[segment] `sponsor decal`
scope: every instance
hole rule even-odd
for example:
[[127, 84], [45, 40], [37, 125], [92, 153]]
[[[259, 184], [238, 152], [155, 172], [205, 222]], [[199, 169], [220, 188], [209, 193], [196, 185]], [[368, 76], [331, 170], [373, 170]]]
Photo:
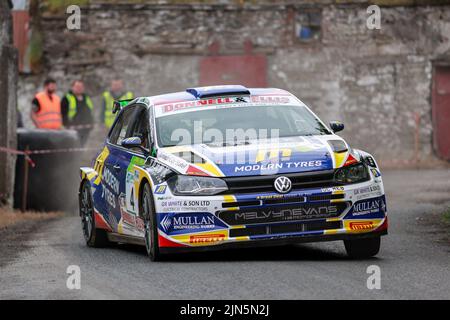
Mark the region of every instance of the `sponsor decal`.
[[372, 168], [370, 169], [375, 178], [377, 178], [381, 176], [381, 173], [376, 169]]
[[135, 225], [135, 216], [127, 212], [126, 207], [125, 195], [122, 193], [119, 197], [119, 203], [120, 211], [123, 223], [133, 226]]
[[225, 239], [225, 235], [223, 234], [209, 234], [205, 235], [191, 235], [189, 239], [189, 242], [193, 244], [206, 243], [214, 243], [222, 241], [226, 240]]
[[161, 152], [158, 152], [158, 158], [163, 161], [170, 166], [177, 168], [179, 168], [184, 171], [188, 168], [189, 164], [184, 160], [173, 155], [169, 153], [163, 152], [159, 151]]
[[135, 224], [135, 219], [134, 215], [132, 215], [127, 212], [122, 210], [121, 212], [122, 216], [122, 222], [132, 226], [136, 225]]
[[290, 102], [289, 96], [252, 96], [251, 98], [251, 102], [256, 103], [270, 103], [281, 104], [285, 104]]
[[134, 181], [135, 177], [135, 176], [132, 172], [128, 171], [126, 174], [126, 183], [132, 183]]
[[249, 220], [253, 220], [269, 218], [280, 218], [280, 220], [291, 220], [296, 218], [294, 217], [303, 217], [320, 216], [322, 217], [335, 214], [337, 211], [337, 207], [332, 205], [328, 206], [324, 206], [315, 208], [296, 208], [292, 209], [272, 210], [271, 209], [267, 210], [255, 211], [240, 213], [235, 213], [235, 221], [240, 219], [248, 221]]
[[151, 176], [155, 184], [159, 184], [166, 180], [166, 178], [171, 171], [171, 170], [166, 167], [155, 162], [151, 162], [151, 170], [147, 169]]
[[144, 230], [144, 220], [142, 218], [138, 217], [136, 217], [136, 227], [138, 230], [143, 232]]
[[[207, 106], [214, 105], [226, 104], [230, 104], [235, 103], [237, 98], [233, 97], [225, 97], [223, 98], [216, 98], [206, 99], [191, 101], [181, 102], [173, 104], [166, 104], [161, 106], [161, 109], [163, 113], [171, 112], [176, 111], [182, 110], [187, 108]], [[238, 102], [242, 102], [240, 98]]]
[[290, 208], [271, 208], [255, 210], [248, 210], [235, 212], [225, 211], [219, 212], [219, 218], [231, 225], [246, 224], [265, 223], [289, 221], [295, 221], [308, 219], [337, 217], [348, 207], [348, 203], [342, 202], [343, 203], [329, 204], [319, 204], [298, 206]]
[[118, 230], [118, 222], [116, 217], [112, 212], [108, 212], [107, 221], [111, 227], [114, 231]]
[[278, 149], [273, 149], [267, 150], [263, 149], [259, 150], [258, 151], [256, 155], [256, 163], [261, 162], [272, 160], [280, 159], [285, 160], [289, 160], [292, 154], [292, 149], [290, 148], [282, 148]]
[[382, 190], [380, 189], [382, 188], [378, 185], [372, 185], [370, 186], [354, 190], [354, 194], [357, 195], [362, 194], [369, 193]]
[[103, 172], [102, 180], [104, 184], [110, 188], [115, 194], [119, 194], [119, 181], [112, 173], [108, 168], [105, 168]]
[[168, 216], [166, 216], [161, 220], [160, 224], [163, 230], [167, 232], [170, 228], [172, 225], [172, 221], [170, 217]]
[[162, 211], [167, 212], [198, 211], [208, 211], [212, 201], [206, 200], [169, 200], [167, 201], [161, 201], [160, 205]]
[[163, 197], [157, 197], [156, 200], [161, 201], [165, 200], [172, 199], [172, 196], [165, 196]]
[[348, 166], [356, 163], [359, 161], [357, 159], [352, 156], [354, 155], [349, 154], [349, 155], [345, 163], [344, 162], [344, 166]]
[[226, 226], [218, 219], [213, 215], [207, 212], [203, 213], [186, 212], [182, 213], [174, 213], [159, 213], [160, 225], [161, 230], [168, 234], [188, 233], [194, 231], [203, 231], [226, 228]]
[[101, 191], [102, 189], [101, 196], [105, 201], [106, 201], [108, 205], [115, 209], [117, 206], [116, 201], [116, 197], [119, 193], [119, 180], [113, 175], [109, 169], [105, 168], [103, 172], [102, 178]]
[[359, 222], [350, 222], [349, 224], [349, 228], [352, 230], [356, 231], [365, 230], [369, 230], [374, 228], [374, 225], [373, 221], [361, 221]]
[[312, 161], [286, 162], [280, 163], [257, 164], [251, 165], [247, 165], [237, 166], [233, 169], [235, 173], [240, 172], [265, 171], [272, 171], [276, 169], [282, 169], [289, 168], [287, 169], [304, 168], [311, 168], [320, 167], [324, 164], [322, 160], [314, 160]]
[[161, 203], [161, 206], [166, 207], [164, 206], [170, 207], [175, 206], [194, 207], [205, 206], [209, 206], [211, 203], [211, 201], [207, 200], [173, 200], [169, 201], [165, 201]]
[[209, 174], [199, 169], [198, 168], [191, 165], [189, 165], [186, 171], [186, 174], [191, 175], [205, 176], [209, 176]]
[[255, 198], [259, 200], [274, 199], [288, 199], [293, 198], [297, 199], [298, 198], [304, 197], [307, 195], [305, 194], [298, 194], [290, 193], [288, 194], [280, 194], [266, 195], [258, 196]]
[[379, 184], [373, 184], [373, 185], [366, 187], [354, 190], [354, 194], [356, 198], [356, 200], [360, 200], [377, 197], [382, 196], [381, 187]]
[[339, 187], [335, 187], [323, 188], [322, 187], [321, 192], [330, 192], [345, 191], [345, 188], [341, 186]]
[[353, 211], [352, 215], [354, 216], [358, 216], [371, 214], [380, 212], [380, 211], [384, 213], [386, 212], [386, 206], [385, 201], [381, 198], [375, 198], [377, 199], [372, 199], [355, 203], [353, 207]]
[[214, 227], [214, 217], [210, 216], [174, 216], [172, 220], [174, 229], [199, 228], [198, 227], [202, 228], [206, 228], [206, 229]]
[[160, 186], [156, 186], [155, 189], [154, 193], [157, 194], [165, 194], [167, 187], [167, 185], [158, 185]]
[[245, 104], [249, 103], [253, 105], [254, 104], [286, 104], [290, 102], [290, 97], [286, 95], [287, 96], [251, 96], [250, 98], [246, 97], [227, 97], [213, 98], [190, 101], [186, 101], [174, 103], [162, 104], [159, 109], [163, 114], [166, 113], [178, 111], [191, 108], [202, 107], [218, 106], [223, 105], [234, 105]]

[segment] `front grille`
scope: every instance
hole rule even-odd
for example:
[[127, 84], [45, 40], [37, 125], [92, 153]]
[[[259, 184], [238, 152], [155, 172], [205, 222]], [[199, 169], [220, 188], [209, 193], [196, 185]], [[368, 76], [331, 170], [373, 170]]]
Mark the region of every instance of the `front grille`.
[[274, 175], [253, 176], [237, 177], [229, 177], [223, 178], [227, 184], [229, 189], [228, 193], [234, 194], [262, 192], [271, 192], [275, 191], [274, 186], [274, 181], [277, 177], [282, 176], [288, 177], [292, 183], [292, 190], [319, 187], [328, 187], [335, 186], [334, 179], [334, 170], [324, 170], [322, 171], [318, 171], [302, 173], [293, 173]]
[[338, 229], [342, 228], [342, 221], [310, 221], [312, 222], [293, 223], [276, 225], [268, 226], [254, 226], [245, 228], [233, 229], [230, 230], [229, 235], [231, 237], [249, 236], [262, 235], [280, 234], [301, 232], [305, 232], [325, 230]]
[[269, 205], [278, 204], [297, 203], [301, 203], [306, 202], [306, 198], [303, 196], [296, 196], [294, 197], [287, 197], [270, 199], [266, 199], [264, 200], [264, 204]]
[[250, 200], [248, 201], [230, 202], [226, 202], [222, 203], [222, 207], [224, 208], [228, 208], [244, 206], [257, 206], [261, 205], [261, 200]]
[[274, 205], [293, 204], [304, 203], [308, 201], [321, 202], [332, 200], [341, 199], [345, 199], [345, 194], [341, 194], [315, 194], [307, 196], [282, 196], [274, 198], [267, 199], [261, 200], [247, 200], [232, 202], [226, 202], [222, 203], [222, 208], [247, 207], [252, 207], [266, 205]]
[[348, 208], [349, 204], [348, 202], [331, 203], [300, 203], [295, 205], [260, 208], [246, 208], [238, 210], [226, 211], [221, 211], [217, 212], [217, 216], [228, 224], [231, 225], [244, 225], [264, 223], [270, 223], [294, 221], [329, 218], [338, 217]]
[[308, 197], [310, 201], [323, 201], [332, 200], [341, 199], [345, 198], [345, 194], [341, 193], [342, 194], [338, 194], [318, 195], [312, 195]]

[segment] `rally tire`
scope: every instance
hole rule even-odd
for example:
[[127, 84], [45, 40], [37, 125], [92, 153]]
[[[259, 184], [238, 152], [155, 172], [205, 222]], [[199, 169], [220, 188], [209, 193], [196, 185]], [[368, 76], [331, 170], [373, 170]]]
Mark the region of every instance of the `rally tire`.
[[79, 199], [79, 203], [81, 222], [84, 238], [86, 242], [87, 246], [99, 248], [108, 246], [109, 242], [106, 230], [96, 228], [95, 221], [95, 215], [94, 211], [93, 202], [90, 185], [88, 181], [84, 181], [80, 191]]
[[363, 259], [372, 257], [378, 254], [380, 247], [381, 241], [380, 236], [376, 236], [378, 237], [374, 237], [354, 240], [344, 240], [344, 244], [348, 256], [353, 259]]
[[151, 261], [161, 261], [161, 255], [159, 251], [158, 236], [156, 217], [154, 202], [152, 193], [149, 184], [145, 183], [142, 190], [141, 202], [139, 207], [140, 209], [140, 216], [144, 219], [145, 245], [147, 253]]

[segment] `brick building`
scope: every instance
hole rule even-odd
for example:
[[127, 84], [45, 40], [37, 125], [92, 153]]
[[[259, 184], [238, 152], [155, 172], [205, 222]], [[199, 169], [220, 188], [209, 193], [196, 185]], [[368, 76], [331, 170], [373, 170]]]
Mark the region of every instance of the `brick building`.
[[[343, 135], [352, 145], [372, 152], [386, 164], [402, 164], [420, 157], [423, 163], [435, 162], [438, 156], [450, 158], [445, 149], [447, 142], [450, 146], [450, 121], [446, 128], [446, 108], [450, 111], [450, 6], [447, 1], [432, 1], [433, 5], [423, 4], [431, 1], [355, 1], [330, 0], [312, 1], [210, 1], [206, 4], [193, 4], [189, 1], [169, 1], [165, 4], [142, 3], [136, 4], [103, 3], [93, 0], [81, 9], [81, 30], [71, 31], [66, 28], [67, 14], [43, 12], [39, 23], [43, 40], [43, 65], [65, 91], [73, 79], [83, 77], [91, 94], [97, 98], [115, 75], [120, 75], [138, 95], [150, 95], [184, 89], [198, 84], [239, 83], [250, 86], [263, 85], [287, 89], [298, 96], [326, 121], [341, 120], [347, 125]], [[27, 116], [33, 94], [47, 73], [19, 77], [19, 107]], [[366, 24], [369, 15], [366, 8], [373, 3], [381, 4], [381, 29], [370, 30]]]

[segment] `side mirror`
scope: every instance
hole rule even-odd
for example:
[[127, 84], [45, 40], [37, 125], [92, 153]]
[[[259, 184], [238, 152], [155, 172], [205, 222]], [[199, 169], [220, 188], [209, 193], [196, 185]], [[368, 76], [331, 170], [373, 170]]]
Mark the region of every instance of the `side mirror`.
[[128, 137], [130, 138], [125, 138], [121, 143], [122, 146], [126, 148], [140, 148], [142, 143], [142, 141], [140, 137]]
[[330, 126], [332, 130], [334, 133], [344, 130], [344, 126], [345, 127], [343, 123], [338, 121], [331, 121], [330, 124]]
[[121, 110], [121, 105], [119, 101], [114, 101], [113, 104], [112, 113], [115, 114]]

